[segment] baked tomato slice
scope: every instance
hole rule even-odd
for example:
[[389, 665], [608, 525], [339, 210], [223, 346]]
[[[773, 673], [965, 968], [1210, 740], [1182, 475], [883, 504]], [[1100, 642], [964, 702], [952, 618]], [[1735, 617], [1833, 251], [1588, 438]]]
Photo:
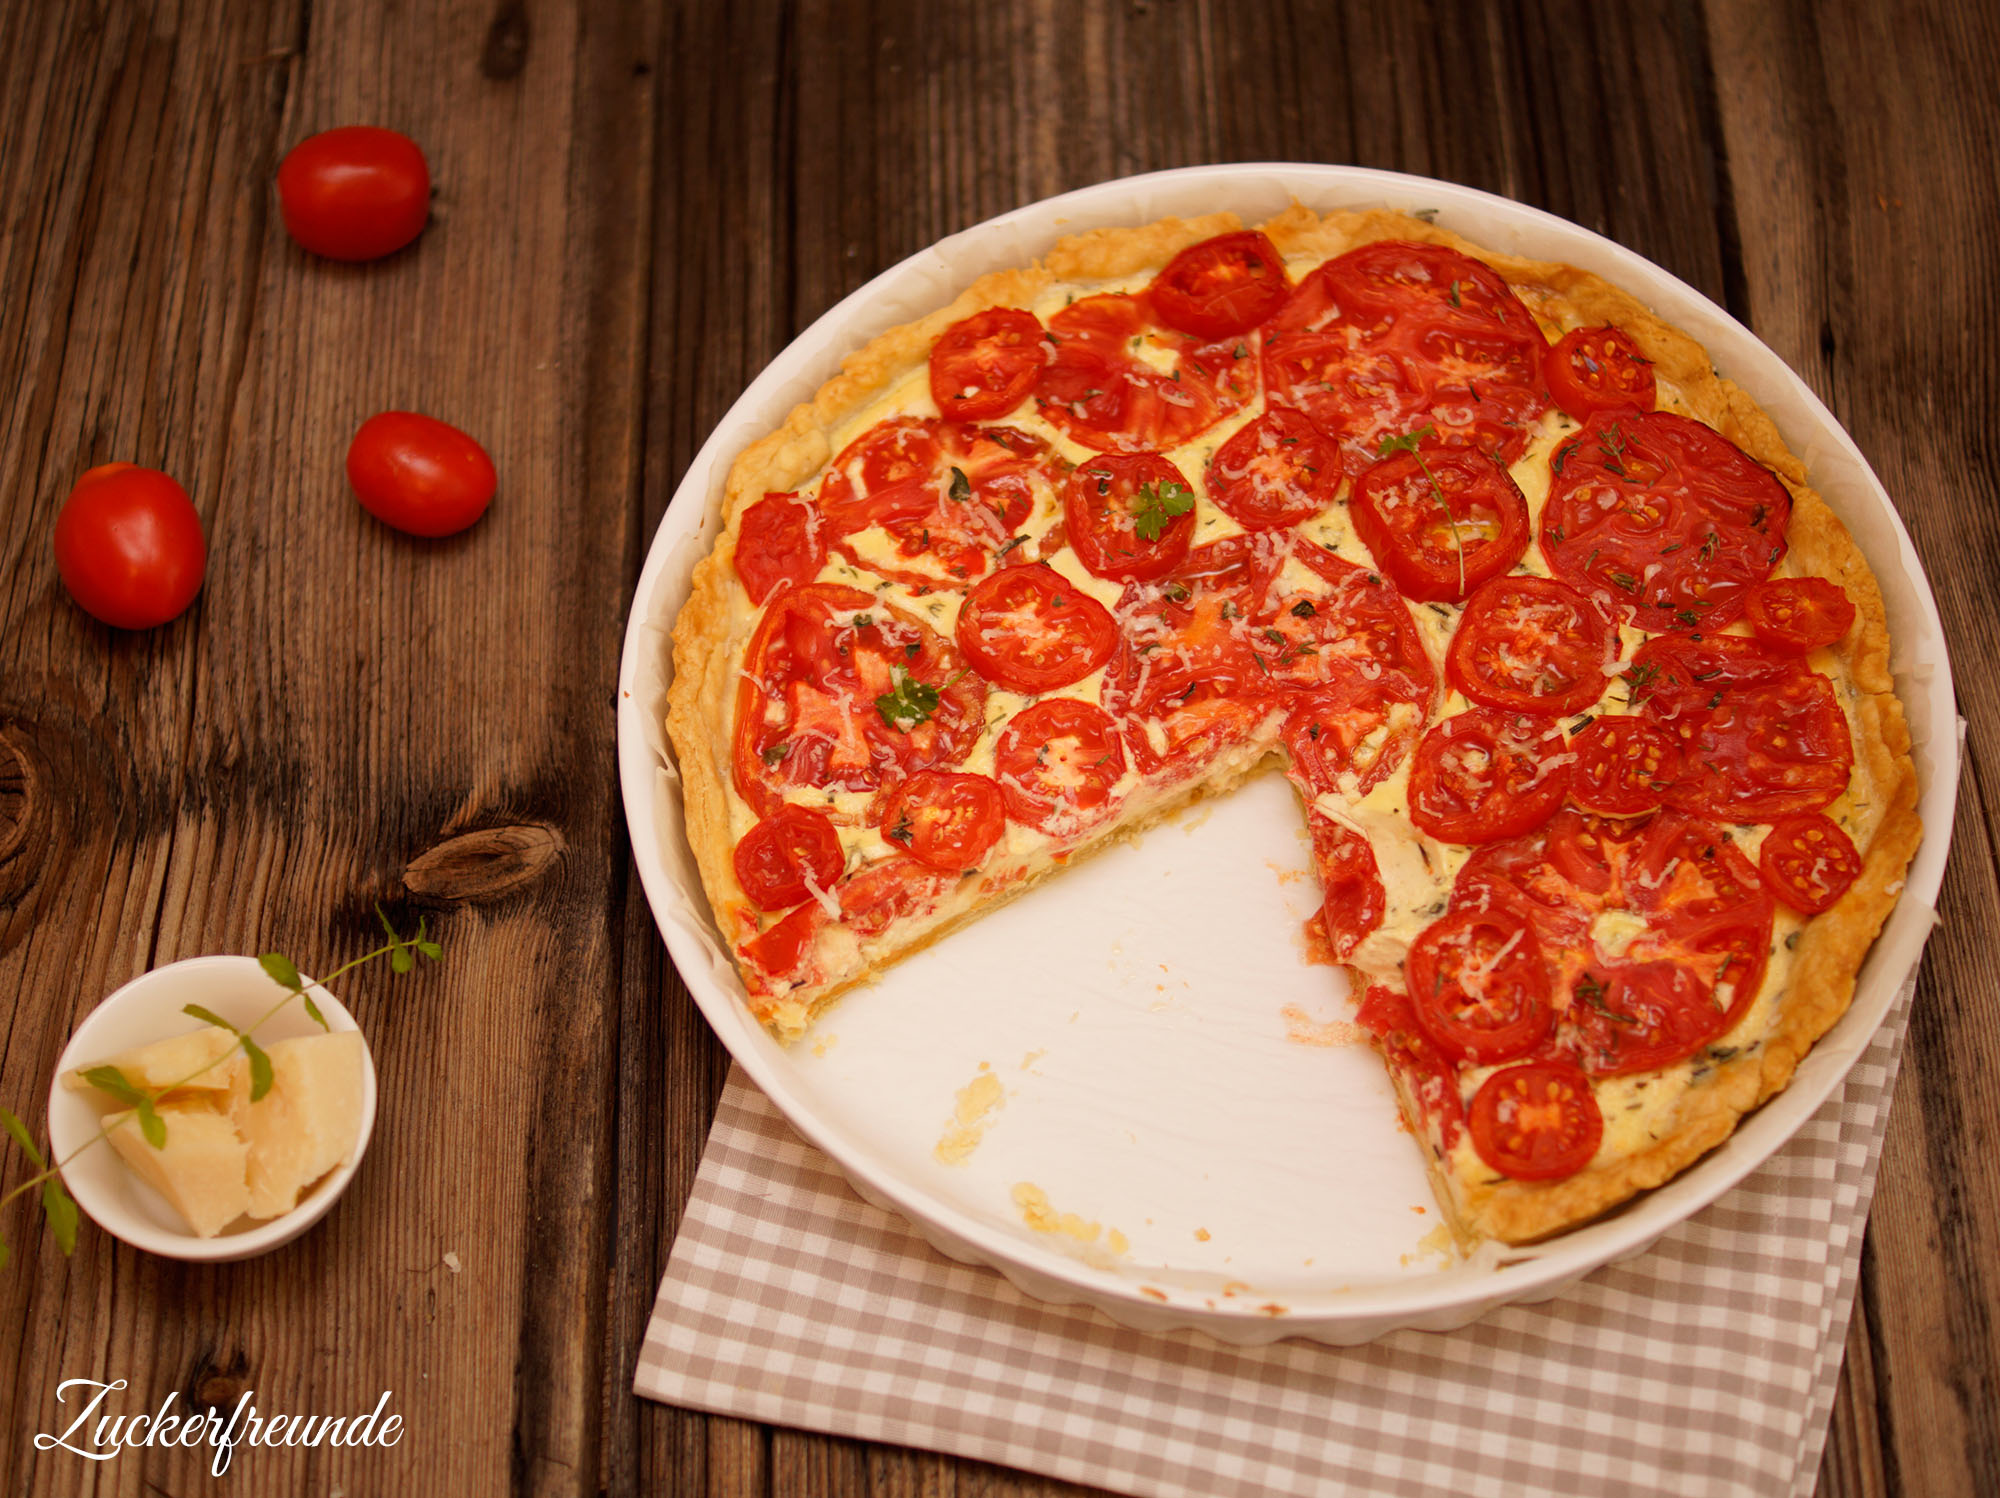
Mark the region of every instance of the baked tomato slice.
[[1108, 661], [1119, 637], [1110, 612], [1047, 564], [1009, 567], [985, 578], [968, 590], [957, 618], [956, 639], [966, 657], [985, 678], [1014, 692], [1033, 695], [1077, 682]]
[[738, 791], [761, 817], [776, 813], [789, 790], [870, 791], [924, 768], [956, 764], [983, 732], [986, 685], [968, 669], [956, 649], [922, 622], [857, 589], [817, 584], [781, 592], [770, 602], [750, 641], [739, 676], [734, 720], [733, 777]]
[[[1333, 502], [1342, 473], [1337, 453], [1303, 414], [1278, 407], [1246, 425], [1224, 443], [1211, 460], [1207, 473], [1210, 497], [1218, 507], [1248, 530], [1290, 527], [1323, 511]], [[1525, 542], [1526, 523], [1523, 510], [1522, 533]]]
[[1005, 831], [1006, 810], [999, 784], [983, 775], [925, 769], [896, 784], [884, 793], [875, 819], [885, 840], [902, 849], [925, 868], [959, 873], [976, 868]]
[[1264, 321], [1286, 299], [1291, 287], [1281, 257], [1264, 233], [1248, 230], [1226, 233], [1192, 245], [1178, 253], [1150, 284], [1149, 292], [1156, 315], [1165, 326], [1207, 340], [1217, 340], [1248, 331]]
[[1595, 603], [1558, 581], [1530, 576], [1503, 576], [1486, 582], [1470, 597], [1448, 650], [1447, 678], [1472, 702], [1498, 710], [1551, 716], [1573, 715], [1587, 709], [1604, 694], [1619, 643], [1612, 625]]
[[1030, 395], [1053, 349], [1039, 320], [1030, 312], [1013, 308], [991, 308], [949, 326], [933, 346], [929, 361], [930, 390], [938, 410], [946, 420], [961, 422], [987, 421], [1011, 413]]
[[1461, 870], [1454, 887], [1453, 907], [1511, 909], [1532, 924], [1549, 967], [1560, 1041], [1592, 1075], [1614, 1075], [1672, 1065], [1728, 1032], [1757, 993], [1768, 957], [1774, 906], [1756, 871], [1715, 823], [1666, 810], [1645, 821], [1611, 821], [1564, 811], [1535, 833], [1480, 849]]
[[1836, 822], [1821, 814], [1811, 813], [1781, 819], [1766, 836], [1759, 851], [1759, 870], [1777, 897], [1790, 907], [1805, 914], [1817, 914], [1831, 908], [1853, 884], [1862, 870], [1861, 858], [1852, 841]]
[[1195, 524], [1195, 492], [1177, 466], [1158, 453], [1106, 454], [1089, 459], [1070, 473], [1063, 492], [1065, 535], [1084, 567], [1094, 575], [1123, 582], [1157, 578], [1174, 569], [1187, 554]]
[[1524, 1057], [1546, 1038], [1554, 1023], [1547, 968], [1532, 928], [1524, 917], [1504, 907], [1457, 909], [1426, 927], [1412, 944], [1405, 962], [1405, 976], [1417, 1022], [1445, 1053], [1471, 1065], [1489, 1065]]
[[1544, 719], [1477, 708], [1433, 724], [1417, 745], [1409, 779], [1410, 820], [1422, 831], [1447, 842], [1478, 844], [1514, 837], [1546, 822], [1563, 803], [1568, 781], [1567, 760], [1562, 734]]
[[1102, 699], [1106, 709], [1128, 725], [1130, 749], [1141, 770], [1153, 775], [1169, 763], [1193, 771], [1242, 738], [1271, 711], [1263, 671], [1252, 643], [1254, 625], [1264, 609], [1271, 583], [1287, 552], [1281, 538], [1253, 533], [1193, 550], [1167, 575], [1128, 584], [1114, 612], [1121, 638], [1107, 669]]
[[1009, 817], [1061, 840], [1073, 839], [1103, 820], [1113, 810], [1112, 793], [1127, 768], [1127, 757], [1117, 725], [1104, 710], [1075, 698], [1047, 698], [1022, 710], [1007, 723], [995, 745], [995, 768]]
[[1682, 756], [1673, 738], [1657, 724], [1634, 714], [1598, 717], [1570, 739], [1573, 762], [1568, 793], [1571, 803], [1587, 812], [1616, 817], [1640, 816], [1658, 809], [1681, 774]]
[[1502, 277], [1481, 262], [1441, 246], [1379, 240], [1329, 261], [1307, 276], [1263, 328], [1263, 376], [1269, 404], [1301, 410], [1339, 447], [1348, 473], [1358, 474], [1380, 455], [1383, 440], [1431, 428], [1428, 440], [1440, 447], [1474, 449], [1510, 464], [1526, 451], [1535, 421], [1549, 404], [1540, 369], [1545, 341], [1531, 315]]
[[1475, 1151], [1488, 1166], [1509, 1178], [1532, 1181], [1558, 1180], [1577, 1174], [1590, 1162], [1602, 1141], [1603, 1119], [1589, 1078], [1567, 1062], [1549, 1060], [1514, 1065], [1489, 1076], [1475, 1094], [1468, 1112], [1468, 1124]]
[[911, 417], [895, 417], [868, 429], [837, 457], [821, 485], [818, 504], [831, 547], [860, 568], [922, 588], [960, 588], [1006, 562], [1025, 561], [1016, 534], [1045, 494], [1052, 506], [1065, 466], [1041, 440], [1011, 428], [967, 426]]
[[1508, 572], [1524, 555], [1530, 535], [1527, 502], [1506, 470], [1482, 453], [1398, 451], [1364, 470], [1354, 482], [1349, 511], [1356, 531], [1379, 566], [1410, 597], [1426, 601], [1460, 601], [1486, 580]]
[[1358, 946], [1381, 925], [1386, 913], [1387, 896], [1373, 849], [1366, 837], [1313, 810], [1308, 818], [1315, 868], [1323, 894], [1321, 918], [1334, 959], [1346, 961]]
[[1619, 616], [1653, 633], [1721, 628], [1742, 614], [1749, 590], [1768, 576], [1785, 552], [1791, 498], [1781, 482], [1719, 433], [1697, 421], [1673, 413], [1598, 412], [1554, 450], [1551, 460], [1551, 486], [1541, 517], [1540, 546], [1555, 576], [1604, 601]]
[[1728, 635], [1655, 637], [1640, 648], [1625, 676], [1629, 697], [1644, 716], [1665, 730], [1681, 750], [1684, 770], [1668, 798], [1675, 805], [1738, 822], [1770, 821], [1785, 815], [1818, 810], [1835, 800], [1848, 787], [1853, 761], [1852, 739], [1830, 682], [1794, 657], [1776, 654], [1754, 640]]
[[804, 585], [817, 576], [826, 558], [826, 545], [818, 512], [795, 493], [769, 493], [745, 511], [739, 526], [733, 561], [738, 575], [753, 603], [761, 604], [783, 587]]
[[[1055, 349], [1035, 388], [1035, 411], [1077, 443], [1109, 452], [1161, 452], [1183, 445], [1257, 396], [1257, 366], [1248, 343], [1231, 338], [1211, 343], [1161, 326], [1149, 297], [1110, 293], [1082, 298], [1052, 315], [1047, 326]], [[1164, 361], [1164, 369], [1143, 354]]]
[[1746, 601], [1745, 614], [1757, 639], [1774, 650], [1789, 654], [1802, 655], [1837, 642], [1847, 634], [1857, 614], [1854, 605], [1840, 585], [1819, 577], [1769, 579], [1751, 588]]
[[824, 813], [808, 807], [787, 805], [756, 823], [735, 846], [733, 860], [738, 881], [752, 902], [764, 910], [783, 910], [808, 898], [814, 889], [829, 890], [844, 872], [844, 856], [837, 828]]
[[1613, 325], [1574, 329], [1556, 342], [1545, 357], [1543, 367], [1550, 394], [1559, 408], [1579, 421], [1598, 411], [1651, 411], [1657, 403], [1656, 382], [1651, 365], [1630, 335]]
[[1418, 1023], [1408, 994], [1383, 984], [1372, 984], [1366, 991], [1357, 1012], [1357, 1022], [1373, 1036], [1387, 1063], [1398, 1076], [1402, 1089], [1415, 1101], [1425, 1118], [1436, 1127], [1442, 1148], [1449, 1152], [1465, 1123], [1457, 1063], [1442, 1053]]

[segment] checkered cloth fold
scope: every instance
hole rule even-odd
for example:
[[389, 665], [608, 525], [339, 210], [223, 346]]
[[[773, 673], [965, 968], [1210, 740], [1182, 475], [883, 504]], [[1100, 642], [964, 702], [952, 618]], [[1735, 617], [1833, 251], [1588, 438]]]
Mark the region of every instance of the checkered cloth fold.
[[1844, 1084], [1789, 1144], [1743, 1183], [1631, 1261], [1603, 1268], [1546, 1305], [1505, 1307], [1454, 1333], [1401, 1332], [1353, 1349], [1297, 1341], [1235, 1349], [1194, 1333], [1150, 1334], [1124, 1329], [1094, 1310], [1035, 1302], [994, 1272], [941, 1257], [901, 1218], [861, 1201], [827, 1158], [801, 1140], [738, 1069], [730, 1076], [643, 1344], [634, 1385], [641, 1395], [701, 1410], [974, 1457], [1148, 1498], [1321, 1493], [1424, 1495], [1453, 1490], [1518, 1494], [1809, 1494], [1814, 1490], [1858, 1275], [1861, 1245], [1910, 998], [1907, 985]]

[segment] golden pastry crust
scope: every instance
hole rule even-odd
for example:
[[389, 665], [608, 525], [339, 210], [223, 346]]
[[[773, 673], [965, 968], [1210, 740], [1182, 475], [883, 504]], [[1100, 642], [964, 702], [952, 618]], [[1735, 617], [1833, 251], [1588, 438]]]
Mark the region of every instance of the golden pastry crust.
[[[1427, 1162], [1460, 1235], [1526, 1243], [1575, 1226], [1672, 1177], [1728, 1137], [1741, 1117], [1787, 1085], [1799, 1060], [1848, 1008], [1858, 967], [1893, 905], [1921, 834], [1907, 726], [1888, 671], [1889, 639], [1879, 587], [1847, 530], [1807, 484], [1805, 469], [1754, 400], [1715, 371], [1703, 346], [1600, 277], [1574, 267], [1491, 252], [1426, 222], [1387, 211], [1317, 215], [1297, 204], [1262, 227], [1283, 254], [1328, 258], [1385, 237], [1446, 245], [1492, 266], [1550, 331], [1611, 322], [1629, 333], [1690, 411], [1778, 475], [1792, 494], [1791, 567], [1838, 582], [1857, 606], [1856, 624], [1832, 650], [1845, 682], [1865, 811], [1854, 820], [1864, 873], [1833, 909], [1805, 923], [1770, 1032], [1690, 1084], [1647, 1146], [1556, 1183], [1494, 1182], [1476, 1160], [1464, 1170], [1426, 1143]], [[990, 306], [1028, 306], [1053, 283], [1111, 280], [1157, 269], [1185, 246], [1242, 225], [1231, 213], [1098, 231], [1061, 241], [1040, 264], [985, 276], [938, 312], [885, 333], [845, 360], [840, 374], [737, 460], [727, 481], [722, 535], [695, 571], [693, 594], [673, 628], [675, 665], [667, 723], [683, 783], [688, 833], [711, 904], [719, 914], [744, 902], [733, 870], [729, 807], [731, 691], [745, 603], [732, 563], [742, 511], [766, 493], [796, 490], [827, 465], [838, 428], [927, 359], [932, 342], [950, 325]], [[751, 999], [760, 1021], [793, 1035], [832, 997], [1040, 881], [1058, 864], [909, 939], [876, 943], [864, 971], [820, 991]], [[1114, 823], [1072, 853], [1072, 859], [1135, 833], [1186, 800], [1227, 789], [1256, 765], [1231, 766], [1138, 822]], [[1407, 1117], [1424, 1116], [1397, 1075]]]

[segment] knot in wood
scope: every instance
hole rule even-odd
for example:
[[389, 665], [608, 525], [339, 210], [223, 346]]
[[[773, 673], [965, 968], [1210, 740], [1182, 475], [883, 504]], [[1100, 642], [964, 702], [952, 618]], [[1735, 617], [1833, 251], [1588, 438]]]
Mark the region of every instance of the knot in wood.
[[451, 838], [415, 858], [404, 871], [404, 884], [414, 894], [452, 901], [486, 901], [506, 896], [536, 881], [562, 856], [566, 845], [556, 828], [539, 822], [478, 829]]
[[0, 728], [0, 903], [12, 902], [33, 883], [45, 857], [50, 808], [45, 804], [48, 792], [27, 745], [8, 728]]

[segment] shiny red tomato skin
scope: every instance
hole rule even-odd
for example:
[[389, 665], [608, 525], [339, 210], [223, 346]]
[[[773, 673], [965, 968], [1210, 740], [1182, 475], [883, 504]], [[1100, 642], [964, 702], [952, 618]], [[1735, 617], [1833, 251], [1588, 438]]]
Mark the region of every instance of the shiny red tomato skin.
[[1187, 556], [1196, 518], [1194, 507], [1164, 520], [1156, 537], [1148, 539], [1136, 529], [1139, 491], [1150, 487], [1156, 495], [1166, 496], [1175, 485], [1192, 499], [1193, 490], [1174, 463], [1157, 453], [1101, 454], [1084, 462], [1070, 475], [1064, 489], [1064, 522], [1067, 539], [1083, 566], [1095, 576], [1129, 583], [1157, 578], [1169, 572]]
[[1372, 847], [1365, 837], [1315, 811], [1308, 813], [1314, 865], [1322, 890], [1321, 920], [1335, 960], [1344, 962], [1367, 937], [1379, 928], [1386, 913], [1386, 892]]
[[961, 422], [990, 420], [1011, 413], [1032, 391], [1051, 354], [1046, 332], [1033, 313], [1013, 308], [990, 308], [949, 326], [933, 346], [929, 361], [930, 384], [935, 404], [945, 419]]
[[1561, 410], [1580, 421], [1595, 411], [1650, 411], [1656, 406], [1657, 392], [1650, 361], [1645, 359], [1630, 336], [1614, 325], [1574, 329], [1556, 342], [1544, 358], [1543, 367], [1552, 398]]
[[1556, 580], [1523, 575], [1497, 577], [1480, 586], [1469, 599], [1447, 654], [1447, 676], [1470, 701], [1499, 710], [1551, 716], [1574, 715], [1590, 707], [1604, 694], [1617, 646], [1617, 634], [1595, 603]]
[[766, 911], [784, 910], [810, 897], [812, 884], [823, 891], [831, 889], [843, 871], [845, 860], [837, 828], [824, 813], [808, 807], [788, 804], [754, 825], [737, 844], [732, 858], [738, 881], [753, 904]]
[[385, 524], [410, 534], [434, 538], [452, 535], [471, 526], [483, 515], [494, 497], [498, 479], [491, 459], [474, 439], [451, 425], [420, 413], [393, 411], [378, 414], [362, 424], [351, 443], [345, 463], [350, 484], [361, 505]]
[[1249, 530], [1290, 527], [1321, 512], [1334, 500], [1341, 474], [1338, 455], [1302, 414], [1285, 408], [1274, 408], [1230, 437], [1217, 451], [1208, 468], [1209, 493], [1216, 506]]
[[1589, 1080], [1575, 1067], [1562, 1061], [1538, 1061], [1511, 1066], [1490, 1076], [1475, 1095], [1468, 1111], [1468, 1126], [1476, 1152], [1485, 1163], [1502, 1174], [1518, 1180], [1556, 1180], [1575, 1175], [1587, 1165], [1601, 1143], [1604, 1122]]
[[[1378, 564], [1407, 596], [1424, 601], [1458, 602], [1483, 583], [1510, 570], [1525, 553], [1530, 536], [1526, 500], [1506, 470], [1482, 453], [1436, 451], [1423, 454], [1398, 453], [1362, 471], [1351, 492], [1350, 515], [1356, 531]], [[1462, 573], [1459, 546], [1447, 541], [1454, 527], [1441, 524], [1447, 511], [1464, 547]]]
[[1525, 1056], [1547, 1037], [1554, 1023], [1547, 969], [1531, 926], [1522, 916], [1504, 908], [1459, 907], [1427, 926], [1411, 945], [1404, 968], [1417, 1022], [1445, 1053], [1473, 1065], [1492, 1065]]
[[1561, 807], [1567, 790], [1567, 766], [1550, 762], [1562, 753], [1558, 738], [1544, 720], [1476, 708], [1434, 723], [1419, 742], [1412, 763], [1409, 792], [1410, 820], [1421, 830], [1444, 841], [1473, 844], [1515, 837], [1544, 824]]
[[[1049, 332], [1056, 348], [1036, 385], [1035, 411], [1076, 443], [1101, 452], [1165, 452], [1186, 444], [1221, 419], [1256, 398], [1258, 375], [1250, 338], [1206, 342], [1159, 327], [1148, 296], [1105, 293], [1084, 297], [1050, 315]], [[1172, 370], [1163, 372], [1134, 354], [1135, 338], [1172, 355]]]
[[827, 548], [816, 511], [795, 493], [769, 493], [748, 508], [740, 521], [733, 559], [736, 571], [753, 603], [761, 604], [785, 586], [801, 586], [815, 578], [824, 564]]
[[1268, 238], [1257, 230], [1231, 232], [1194, 244], [1176, 254], [1149, 287], [1153, 304], [1160, 321], [1173, 329], [1207, 339], [1218, 339], [1244, 333], [1261, 323], [1284, 302], [1291, 289], [1282, 260]]
[[902, 849], [924, 867], [942, 872], [956, 873], [976, 868], [1005, 832], [1006, 812], [1001, 787], [988, 776], [926, 769], [897, 784], [882, 797], [879, 825], [885, 840]]
[[1855, 882], [1862, 870], [1861, 856], [1843, 829], [1824, 814], [1810, 813], [1784, 818], [1772, 827], [1759, 850], [1759, 872], [1778, 898], [1793, 909], [1812, 916], [1831, 908]]
[[1775, 650], [1799, 656], [1835, 643], [1846, 635], [1856, 616], [1855, 606], [1840, 586], [1823, 577], [1768, 579], [1749, 590], [1744, 612], [1758, 640]]
[[1587, 812], [1611, 817], [1633, 817], [1656, 811], [1681, 774], [1681, 751], [1663, 728], [1637, 715], [1602, 716], [1571, 738], [1570, 747], [1575, 756], [1568, 792], [1572, 804]]
[[1045, 563], [1003, 569], [982, 579], [968, 591], [958, 614], [956, 637], [960, 649], [980, 674], [1011, 691], [1032, 695], [1075, 683], [1106, 663], [1118, 641], [1117, 625], [1103, 606]]
[[176, 618], [191, 605], [204, 580], [207, 550], [200, 519], [184, 488], [167, 474], [128, 463], [113, 463], [90, 469], [79, 478], [58, 515], [53, 540], [58, 572], [76, 604], [105, 624], [128, 630], [152, 628]]
[[415, 240], [428, 223], [432, 182], [423, 152], [410, 137], [389, 129], [359, 125], [339, 127], [306, 138], [286, 155], [276, 175], [281, 211], [287, 231], [302, 248], [326, 258], [351, 262], [369, 261], [391, 254]]
[[[1064, 840], [1077, 836], [1112, 812], [1111, 792], [1127, 768], [1127, 757], [1116, 723], [1101, 708], [1074, 698], [1046, 698], [1015, 715], [1002, 731], [995, 745], [995, 769], [1010, 818]], [[1050, 755], [1051, 747], [1068, 745], [1061, 753]]]

